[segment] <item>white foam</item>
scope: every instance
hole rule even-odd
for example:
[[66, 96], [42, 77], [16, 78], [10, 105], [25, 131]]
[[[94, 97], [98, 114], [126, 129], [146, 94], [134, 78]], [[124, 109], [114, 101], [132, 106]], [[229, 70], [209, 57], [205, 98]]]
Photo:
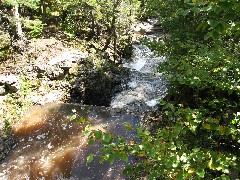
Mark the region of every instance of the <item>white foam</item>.
[[160, 73], [157, 73], [157, 67], [160, 62], [166, 61], [166, 58], [161, 56], [156, 56], [147, 46], [143, 45], [134, 45], [133, 50], [132, 61], [127, 63], [127, 60], [123, 59], [123, 66], [131, 69], [129, 77], [131, 78], [127, 84], [127, 89], [118, 94], [112, 99], [111, 103], [111, 107], [115, 109], [130, 111], [147, 111], [155, 108], [158, 103], [158, 99], [164, 97], [166, 89], [166, 83], [163, 79]]
[[153, 107], [157, 105], [158, 104], [158, 100], [157, 99], [153, 99], [151, 100], [146, 102], [146, 103], [149, 107]]
[[136, 61], [129, 63], [127, 63], [123, 64], [123, 67], [128, 67], [126, 68], [134, 69], [138, 71], [142, 71], [141, 70], [144, 66], [146, 63], [146, 59], [137, 59]]

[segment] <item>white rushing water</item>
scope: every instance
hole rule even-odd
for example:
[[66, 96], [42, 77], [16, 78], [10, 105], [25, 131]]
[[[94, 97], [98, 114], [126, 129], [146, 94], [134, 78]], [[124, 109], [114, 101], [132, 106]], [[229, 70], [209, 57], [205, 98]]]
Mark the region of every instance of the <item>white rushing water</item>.
[[133, 50], [132, 60], [128, 63], [125, 59], [123, 66], [130, 69], [130, 80], [127, 84], [127, 89], [114, 97], [111, 103], [111, 107], [120, 111], [127, 112], [143, 112], [152, 110], [156, 109], [157, 105], [159, 101], [158, 100], [164, 97], [166, 93], [167, 89], [166, 87], [166, 83], [162, 77], [157, 71], [157, 67], [159, 63], [165, 61], [166, 57], [159, 57], [155, 56], [153, 52], [145, 45], [134, 45]]

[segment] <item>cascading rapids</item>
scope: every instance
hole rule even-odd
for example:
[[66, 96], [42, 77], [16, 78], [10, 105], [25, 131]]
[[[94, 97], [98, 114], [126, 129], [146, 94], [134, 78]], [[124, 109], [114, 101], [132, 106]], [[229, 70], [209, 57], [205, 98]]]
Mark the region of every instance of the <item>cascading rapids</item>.
[[130, 69], [130, 80], [127, 84], [127, 89], [116, 95], [113, 99], [111, 103], [111, 107], [117, 111], [124, 112], [142, 112], [154, 110], [157, 108], [158, 100], [164, 97], [166, 93], [167, 89], [166, 87], [166, 83], [162, 77], [158, 72], [157, 74], [157, 69], [158, 63], [165, 61], [165, 57], [156, 57], [152, 51], [145, 45], [134, 45], [133, 49], [132, 62], [124, 62], [123, 66]]

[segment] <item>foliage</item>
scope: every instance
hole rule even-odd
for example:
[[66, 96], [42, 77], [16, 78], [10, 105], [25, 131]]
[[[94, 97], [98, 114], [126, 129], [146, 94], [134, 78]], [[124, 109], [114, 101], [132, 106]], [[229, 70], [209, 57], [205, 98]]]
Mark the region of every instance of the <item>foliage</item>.
[[5, 12], [8, 22], [8, 26], [6, 29], [10, 34], [13, 41], [19, 38], [22, 31], [24, 32], [23, 35], [28, 34], [31, 36], [27, 38], [36, 38], [42, 35], [43, 28], [47, 32], [58, 32], [60, 29], [68, 40], [80, 39], [88, 41], [89, 47], [105, 53], [104, 56], [116, 62], [119, 62], [120, 58], [123, 54], [123, 52], [131, 42], [131, 26], [136, 20], [140, 5], [140, 0], [129, 0], [125, 1], [117, 0], [102, 0], [98, 1], [94, 0], [80, 0], [64, 1], [60, 0], [56, 1], [48, 0], [35, 0], [31, 1], [15, 0], [4, 0], [0, 5], [7, 12]]
[[[154, 130], [150, 131], [139, 127], [137, 137], [141, 139], [141, 143], [133, 142], [126, 142], [120, 138], [117, 142], [113, 137], [102, 151], [104, 159], [112, 162], [114, 158], [120, 158], [119, 154], [127, 155], [129, 153], [139, 157], [139, 162], [134, 166], [128, 167], [124, 172], [136, 179], [146, 175], [149, 179], [235, 179], [239, 178], [240, 166], [240, 129], [239, 112], [240, 107], [239, 100], [240, 93], [239, 32], [239, 4], [237, 0], [233, 0], [229, 1], [225, 0], [218, 1], [192, 0], [177, 1], [169, 0], [165, 1], [157, 0], [146, 0], [144, 6], [145, 17], [153, 16], [157, 17], [161, 20], [161, 24], [167, 32], [167, 36], [164, 40], [156, 41], [151, 46], [155, 51], [164, 52], [168, 60], [159, 65], [159, 71], [169, 80], [169, 94], [161, 104], [160, 108], [161, 112], [161, 116], [157, 117], [158, 121], [154, 120], [155, 124]], [[99, 133], [94, 133], [95, 138], [103, 140]], [[127, 161], [127, 157], [122, 159]], [[153, 118], [149, 117], [150, 122]]]
[[[165, 113], [164, 119], [171, 122], [171, 126], [160, 127], [154, 136], [155, 140], [160, 142], [164, 141], [169, 152], [157, 158], [162, 159], [166, 162], [161, 168], [162, 172], [151, 170], [149, 174], [154, 174], [158, 177], [162, 176], [174, 178], [215, 178], [219, 177], [227, 179], [233, 175], [236, 167], [238, 175], [240, 169], [239, 161], [240, 134], [237, 113], [240, 107], [239, 102], [239, 89], [240, 91], [239, 70], [240, 66], [238, 48], [239, 50], [239, 23], [237, 15], [240, 9], [238, 1], [191, 1], [185, 0], [184, 3], [176, 2], [172, 4], [179, 4], [171, 16], [165, 18], [162, 16], [165, 12], [160, 12], [162, 18], [164, 19], [162, 25], [168, 30], [169, 38], [165, 43], [167, 52], [168, 60], [160, 65], [159, 69], [169, 80], [169, 98], [173, 103], [164, 103], [163, 108]], [[148, 156], [147, 160], [153, 157]], [[159, 152], [163, 152], [161, 148]]]
[[39, 7], [40, 1], [41, 0], [3, 0], [2, 2], [6, 4], [11, 6], [15, 6], [17, 5], [29, 7], [33, 9], [37, 9]]
[[29, 20], [25, 21], [25, 23], [24, 24], [27, 29], [28, 29], [30, 37], [34, 38], [39, 37], [42, 33], [44, 25], [43, 23], [42, 25], [42, 21], [38, 19], [34, 19], [36, 20]]
[[[130, 34], [130, 30], [131, 24], [135, 21], [138, 9], [140, 4], [138, 0], [131, 0], [123, 1], [117, 0], [97, 1], [93, 0], [89, 1], [84, 0], [80, 1], [75, 1], [70, 3], [63, 1], [59, 1], [59, 7], [62, 8], [58, 10], [60, 15], [61, 21], [62, 26], [68, 35], [72, 35], [87, 39], [88, 40], [93, 40], [92, 45], [98, 50], [105, 52], [105, 51], [111, 56], [116, 56], [121, 54], [121, 52], [129, 42]], [[116, 59], [116, 57], [113, 58]]]
[[[198, 179], [203, 178], [210, 179], [219, 178], [226, 179], [239, 177], [240, 165], [240, 127], [239, 112], [240, 106], [239, 102], [240, 90], [239, 36], [240, 28], [239, 21], [240, 5], [238, 0], [147, 0], [143, 0], [141, 5], [142, 11], [141, 18], [157, 17], [168, 35], [163, 39], [156, 40], [151, 43], [147, 42], [156, 53], [167, 55], [168, 60], [160, 65], [158, 70], [169, 80], [169, 93], [160, 106], [162, 113], [152, 132], [138, 126], [137, 131], [140, 142], [134, 141], [127, 142], [121, 137], [117, 137], [112, 134], [105, 134], [99, 130], [95, 130], [90, 133], [89, 144], [96, 140], [101, 140], [103, 144], [101, 163], [106, 160], [113, 162], [116, 157], [128, 162], [128, 154], [132, 154], [139, 158], [139, 162], [134, 166], [126, 168], [125, 173], [135, 179], [142, 176], [146, 176], [150, 179]], [[31, 38], [41, 36], [45, 23], [50, 26], [55, 18], [54, 25], [58, 26], [58, 20], [65, 34], [70, 38], [81, 38], [88, 41], [90, 54], [96, 54], [91, 58], [94, 65], [100, 69], [105, 63], [106, 58], [116, 60], [122, 55], [122, 51], [131, 43], [131, 26], [139, 13], [140, 1], [136, 0], [102, 0], [42, 1], [5, 0], [0, 3], [1, 9], [1, 29], [7, 36], [0, 36], [4, 40], [14, 41], [16, 37], [16, 22], [26, 25], [24, 31], [30, 34]], [[32, 86], [29, 81], [25, 81], [17, 94], [8, 96], [4, 110], [5, 118], [11, 121], [23, 115], [23, 113], [31, 103], [29, 99]], [[14, 17], [12, 13], [13, 8], [18, 8], [19, 16]], [[87, 160], [90, 161], [94, 158], [92, 153]], [[3, 48], [7, 47], [10, 42], [6, 41]], [[70, 120], [76, 120], [76, 116], [72, 116]], [[8, 51], [2, 48], [0, 53]], [[10, 108], [11, 112], [5, 113]]]

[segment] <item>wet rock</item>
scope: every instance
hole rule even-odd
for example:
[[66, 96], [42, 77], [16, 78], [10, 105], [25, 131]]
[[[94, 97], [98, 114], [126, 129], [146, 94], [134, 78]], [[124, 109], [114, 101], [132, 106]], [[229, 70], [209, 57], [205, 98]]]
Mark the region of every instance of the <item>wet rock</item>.
[[156, 26], [160, 26], [161, 24], [159, 20], [160, 19], [154, 18], [150, 18], [152, 19], [148, 19], [148, 22], [153, 25]]
[[7, 92], [8, 93], [14, 93], [18, 91], [19, 89], [20, 91], [20, 87], [21, 85], [20, 81], [18, 77], [14, 75], [11, 75], [7, 76], [0, 76], [0, 85], [5, 85], [5, 89]]
[[150, 32], [152, 30], [153, 26], [154, 25], [148, 22], [142, 22], [138, 24], [134, 27], [133, 31], [134, 29], [135, 32], [139, 32], [143, 34], [147, 32]]

